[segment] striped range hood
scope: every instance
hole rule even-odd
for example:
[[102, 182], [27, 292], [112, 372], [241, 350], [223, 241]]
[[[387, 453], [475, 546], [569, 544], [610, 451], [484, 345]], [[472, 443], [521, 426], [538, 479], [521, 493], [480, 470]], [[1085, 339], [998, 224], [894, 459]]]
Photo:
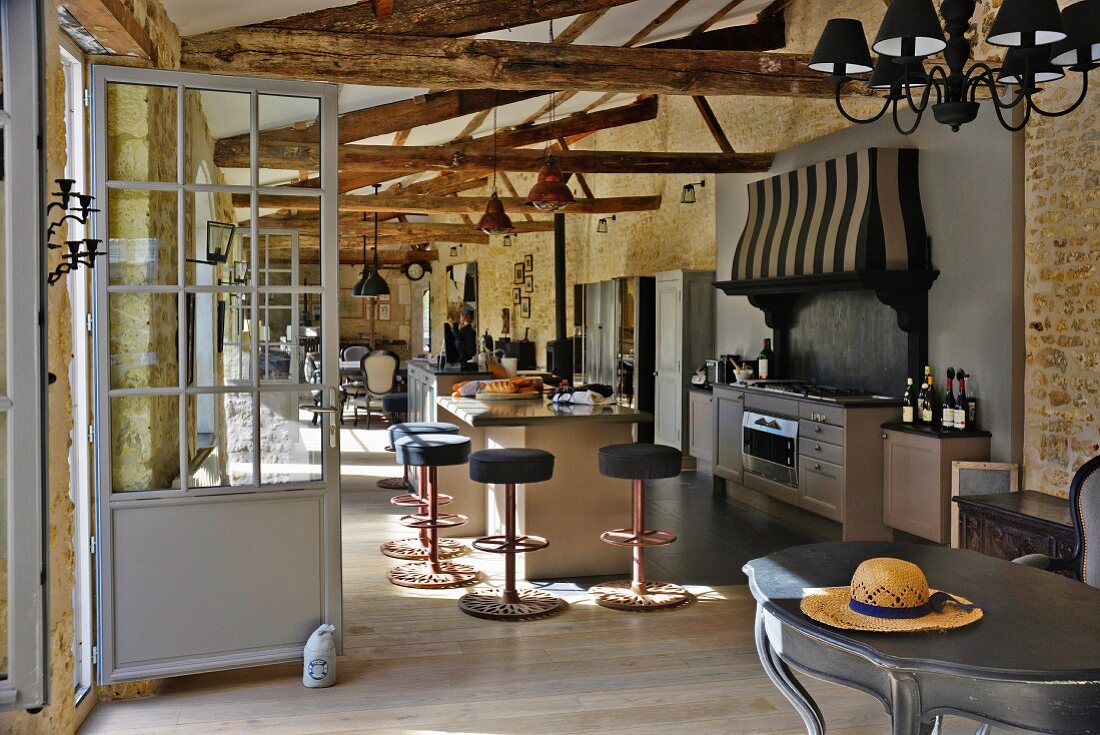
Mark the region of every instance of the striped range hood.
[[828, 288], [875, 288], [908, 280], [903, 274], [931, 274], [926, 233], [918, 185], [918, 151], [910, 149], [871, 148], [749, 184], [748, 222], [735, 253], [730, 281], [716, 284], [728, 293], [790, 292]]

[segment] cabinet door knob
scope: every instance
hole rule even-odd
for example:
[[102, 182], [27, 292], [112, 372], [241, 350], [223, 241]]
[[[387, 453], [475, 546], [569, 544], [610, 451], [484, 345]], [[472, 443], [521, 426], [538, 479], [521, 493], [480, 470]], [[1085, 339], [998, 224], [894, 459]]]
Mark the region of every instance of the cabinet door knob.
[[817, 433], [821, 433], [821, 431], [822, 431], [820, 426], [815, 426], [814, 428], [814, 432]]
[[819, 444], [814, 447], [815, 451], [820, 452], [821, 450], [822, 449], [820, 444]]
[[884, 431], [882, 434], [882, 439], [884, 440], [888, 439], [888, 435]]
[[815, 463], [814, 467], [813, 469], [817, 470], [821, 470], [821, 466], [819, 463]]

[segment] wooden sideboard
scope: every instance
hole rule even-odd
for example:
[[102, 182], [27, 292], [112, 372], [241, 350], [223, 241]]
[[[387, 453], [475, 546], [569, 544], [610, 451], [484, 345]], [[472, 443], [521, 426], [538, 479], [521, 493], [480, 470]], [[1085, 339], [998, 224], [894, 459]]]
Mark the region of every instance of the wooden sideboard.
[[959, 535], [962, 548], [1008, 560], [1035, 553], [1057, 558], [1071, 556], [1076, 545], [1068, 500], [1033, 491], [1023, 491], [1001, 494], [957, 497], [953, 499], [959, 506]]

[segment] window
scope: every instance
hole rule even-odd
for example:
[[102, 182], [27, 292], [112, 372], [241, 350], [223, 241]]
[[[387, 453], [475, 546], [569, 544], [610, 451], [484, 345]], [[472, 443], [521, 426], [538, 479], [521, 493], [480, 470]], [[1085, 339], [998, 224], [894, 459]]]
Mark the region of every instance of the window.
[[0, 0], [0, 42], [2, 46], [2, 94], [0, 98], [0, 138], [4, 160], [0, 173], [0, 433], [0, 709], [35, 708], [45, 703], [44, 659], [46, 574], [43, 540], [44, 519], [43, 464], [43, 364], [37, 315], [43, 306], [44, 280], [39, 248], [32, 245], [41, 241], [42, 186], [39, 175], [41, 161], [36, 141], [40, 131], [38, 99], [40, 61], [36, 44], [39, 4], [30, 0]]
[[423, 348], [426, 355], [431, 355], [431, 300], [430, 287], [423, 292], [421, 313], [422, 317]]

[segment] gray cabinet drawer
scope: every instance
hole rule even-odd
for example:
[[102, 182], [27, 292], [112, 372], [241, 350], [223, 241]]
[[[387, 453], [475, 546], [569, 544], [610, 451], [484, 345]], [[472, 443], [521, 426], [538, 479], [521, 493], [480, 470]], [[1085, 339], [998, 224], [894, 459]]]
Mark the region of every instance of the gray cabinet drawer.
[[844, 436], [845, 432], [843, 428], [839, 427], [812, 421], [805, 419], [801, 419], [799, 428], [800, 442], [815, 441], [822, 441], [842, 447], [844, 446]]
[[831, 463], [815, 460], [809, 457], [801, 457], [799, 461], [799, 487], [801, 500], [800, 505], [805, 509], [841, 523], [845, 480], [843, 467]]
[[801, 456], [810, 458], [816, 461], [823, 461], [838, 465], [844, 465], [844, 452], [843, 447], [808, 437], [802, 437], [799, 442], [799, 452]]
[[747, 410], [768, 412], [793, 417], [799, 417], [799, 400], [760, 395], [755, 393], [745, 393], [745, 406]]
[[821, 423], [825, 423], [837, 426], [845, 426], [845, 409], [839, 406], [821, 404], [804, 401], [800, 403], [800, 418], [806, 419]]

